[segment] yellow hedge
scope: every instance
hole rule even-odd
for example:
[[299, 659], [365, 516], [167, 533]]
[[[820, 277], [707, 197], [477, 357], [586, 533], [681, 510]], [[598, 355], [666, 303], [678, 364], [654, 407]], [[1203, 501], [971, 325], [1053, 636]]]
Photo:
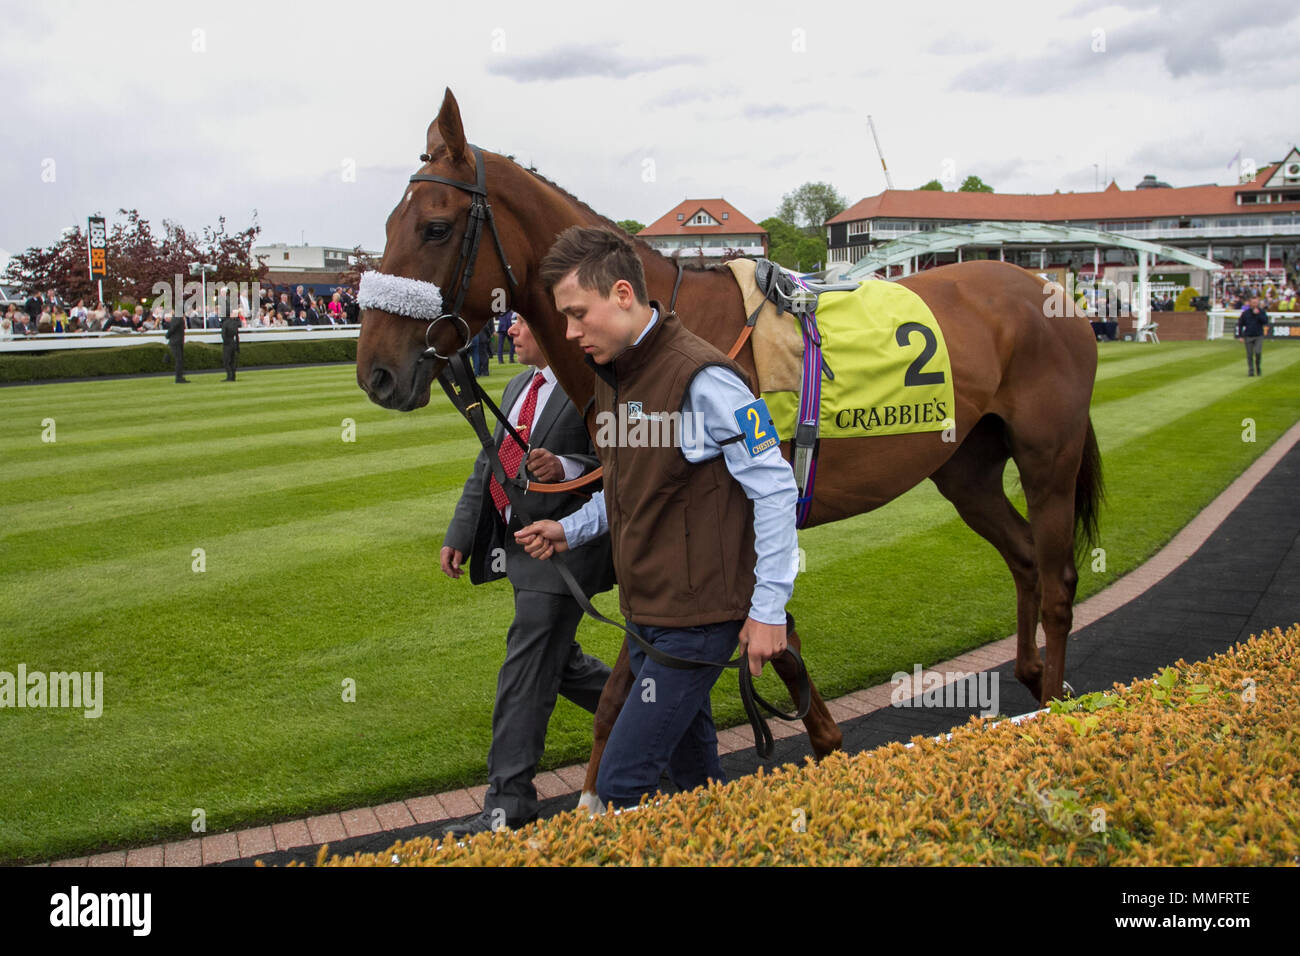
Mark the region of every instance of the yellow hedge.
[[1202, 664], [1179, 662], [1153, 679], [1054, 705], [1053, 712], [1016, 725], [1004, 720], [995, 727], [974, 717], [946, 742], [920, 737], [854, 756], [836, 753], [819, 763], [808, 761], [655, 801], [632, 811], [592, 818], [575, 810], [512, 832], [492, 833], [440, 847], [428, 838], [397, 844], [383, 853], [328, 859], [323, 847], [317, 863], [334, 866], [443, 865], [1097, 864], [1144, 865], [1293, 864], [1300, 860], [1299, 624], [1283, 633], [1276, 628]]

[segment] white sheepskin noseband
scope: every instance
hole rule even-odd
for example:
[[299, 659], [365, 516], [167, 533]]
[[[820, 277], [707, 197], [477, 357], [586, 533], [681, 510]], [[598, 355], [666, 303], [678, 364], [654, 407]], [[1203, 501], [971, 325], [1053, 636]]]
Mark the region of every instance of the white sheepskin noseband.
[[358, 304], [363, 309], [374, 309], [424, 320], [433, 320], [442, 315], [442, 294], [440, 288], [433, 283], [396, 276], [375, 271], [366, 271], [361, 276], [358, 293]]

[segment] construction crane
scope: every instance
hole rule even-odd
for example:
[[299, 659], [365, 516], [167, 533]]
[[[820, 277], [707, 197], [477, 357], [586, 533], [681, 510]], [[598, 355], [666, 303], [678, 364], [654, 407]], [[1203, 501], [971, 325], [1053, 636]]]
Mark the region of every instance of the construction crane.
[[877, 152], [879, 156], [886, 180], [887, 186], [890, 190], [895, 189], [886, 164], [872, 117], [868, 114], [868, 125], [870, 129]]

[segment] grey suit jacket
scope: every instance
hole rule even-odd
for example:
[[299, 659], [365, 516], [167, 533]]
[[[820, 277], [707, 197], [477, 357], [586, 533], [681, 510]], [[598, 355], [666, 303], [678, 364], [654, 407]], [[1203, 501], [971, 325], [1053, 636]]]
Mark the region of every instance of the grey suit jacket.
[[[529, 557], [515, 541], [513, 532], [522, 526], [519, 517], [512, 512], [511, 528], [507, 529], [492, 501], [489, 486], [491, 471], [485, 451], [481, 449], [442, 543], [468, 556], [471, 583], [478, 584], [507, 577], [516, 588], [560, 594], [571, 592], [551, 563], [555, 558], [543, 561]], [[599, 466], [591, 440], [580, 414], [558, 384], [552, 390], [545, 406], [537, 412], [529, 440], [530, 446], [546, 448], [556, 455], [583, 461], [585, 474]], [[613, 585], [613, 570], [608, 533], [560, 556], [588, 595], [608, 590]], [[579, 494], [527, 494], [524, 506], [532, 520], [557, 520], [577, 510], [587, 499]], [[500, 405], [506, 415], [537, 370], [530, 368], [507, 383]], [[494, 434], [495, 448], [499, 448], [506, 431], [498, 421]]]

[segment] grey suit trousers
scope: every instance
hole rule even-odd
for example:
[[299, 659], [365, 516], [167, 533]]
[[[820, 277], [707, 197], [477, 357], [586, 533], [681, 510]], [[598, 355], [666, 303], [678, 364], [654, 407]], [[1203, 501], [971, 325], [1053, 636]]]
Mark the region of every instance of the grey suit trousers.
[[486, 813], [503, 808], [508, 825], [522, 824], [538, 812], [538, 801], [533, 779], [543, 750], [548, 723], [559, 694], [593, 714], [611, 669], [604, 662], [584, 653], [574, 637], [583, 612], [571, 596], [515, 588], [515, 618], [508, 630], [506, 656], [499, 673], [492, 723], [492, 742], [488, 756], [489, 787], [483, 803]]

